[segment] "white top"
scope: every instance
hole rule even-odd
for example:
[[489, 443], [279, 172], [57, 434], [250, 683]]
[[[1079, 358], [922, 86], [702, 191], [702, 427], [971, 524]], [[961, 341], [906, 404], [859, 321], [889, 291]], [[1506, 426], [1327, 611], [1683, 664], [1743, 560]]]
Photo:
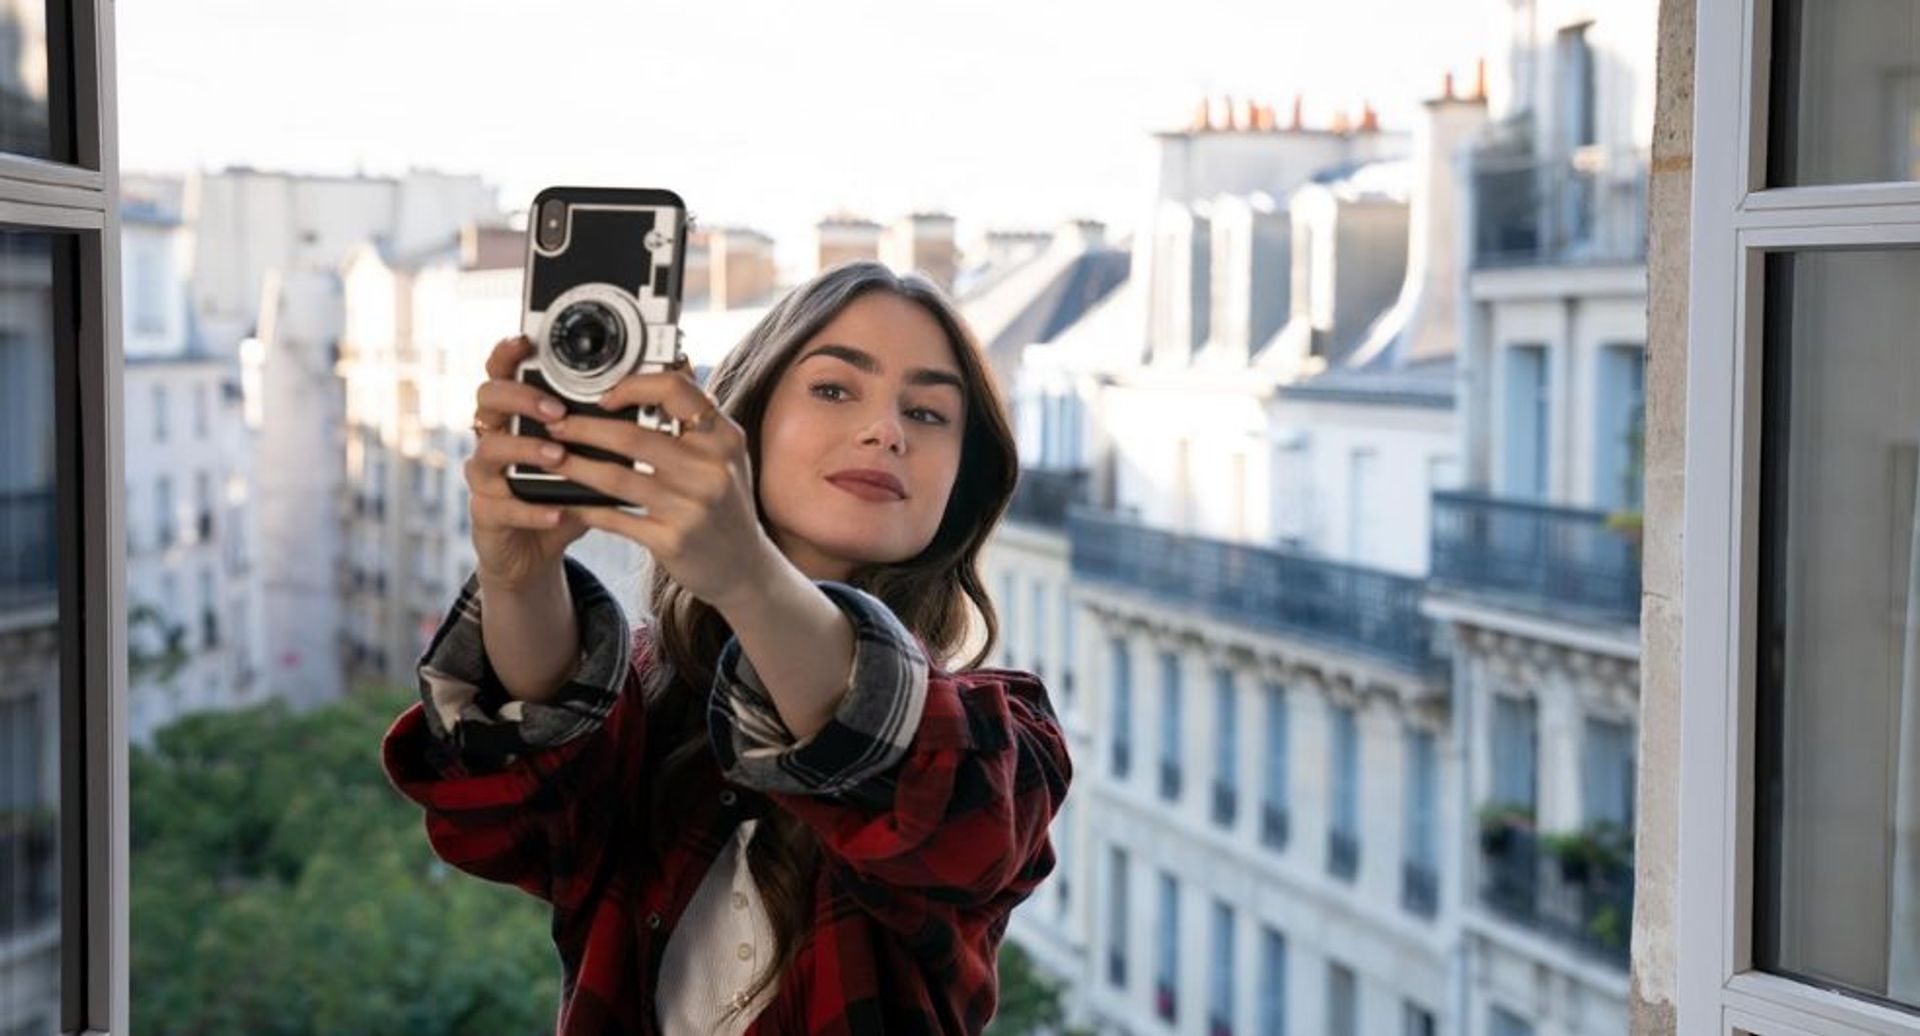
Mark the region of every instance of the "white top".
[[666, 1036], [740, 1036], [777, 992], [778, 981], [769, 984], [751, 1005], [721, 1026], [722, 1014], [745, 996], [760, 969], [771, 962], [775, 935], [744, 853], [759, 819], [744, 820], [713, 862], [669, 938], [662, 963], [657, 999], [657, 1020]]

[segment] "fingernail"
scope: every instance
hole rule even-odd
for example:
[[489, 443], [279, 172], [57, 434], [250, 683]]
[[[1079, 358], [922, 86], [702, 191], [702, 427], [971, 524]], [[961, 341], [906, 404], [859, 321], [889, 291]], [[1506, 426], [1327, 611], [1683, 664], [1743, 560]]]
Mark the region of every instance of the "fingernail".
[[564, 450], [559, 446], [555, 444], [545, 444], [540, 449], [540, 453], [543, 458], [548, 461], [559, 461], [564, 455]]
[[548, 524], [556, 524], [559, 520], [562, 513], [558, 510], [550, 510], [544, 513], [543, 520]]
[[546, 399], [539, 402], [538, 407], [541, 413], [549, 417], [561, 417], [566, 413], [565, 406], [554, 400]]

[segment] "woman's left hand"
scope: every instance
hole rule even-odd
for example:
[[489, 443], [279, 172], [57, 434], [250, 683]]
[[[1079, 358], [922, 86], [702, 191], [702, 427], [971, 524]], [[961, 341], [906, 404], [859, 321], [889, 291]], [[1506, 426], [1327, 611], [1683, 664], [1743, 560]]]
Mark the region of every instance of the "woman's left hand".
[[683, 366], [664, 371], [627, 376], [607, 391], [598, 404], [608, 411], [654, 404], [683, 423], [679, 438], [628, 420], [571, 415], [546, 426], [558, 443], [591, 445], [653, 466], [652, 476], [621, 463], [593, 459], [570, 450], [564, 461], [546, 469], [626, 503], [647, 508], [644, 516], [607, 506], [577, 506], [566, 508], [588, 526], [622, 535], [639, 543], [689, 592], [718, 609], [765, 583], [767, 567], [779, 554], [758, 519], [755, 483], [744, 429], [717, 408], [700, 431], [684, 425], [715, 404]]

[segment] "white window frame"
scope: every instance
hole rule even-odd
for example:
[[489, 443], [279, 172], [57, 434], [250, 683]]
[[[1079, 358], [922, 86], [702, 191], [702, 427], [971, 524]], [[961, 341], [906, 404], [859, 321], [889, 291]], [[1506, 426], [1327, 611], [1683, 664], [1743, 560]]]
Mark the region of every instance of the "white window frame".
[[1760, 383], [1764, 260], [1770, 252], [1825, 248], [1877, 248], [1920, 245], [1920, 182], [1765, 188], [1772, 0], [1699, 0], [1697, 21], [1686, 420], [1681, 726], [1676, 1031], [1688, 1034], [1775, 1036], [1839, 1032], [1920, 1033], [1920, 1016], [1753, 968], [1755, 645], [1760, 457]]

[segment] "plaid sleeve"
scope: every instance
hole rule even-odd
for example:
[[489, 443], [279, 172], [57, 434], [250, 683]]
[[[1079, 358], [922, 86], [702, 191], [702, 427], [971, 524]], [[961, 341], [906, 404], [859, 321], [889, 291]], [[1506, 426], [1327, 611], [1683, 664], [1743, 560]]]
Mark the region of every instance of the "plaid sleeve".
[[983, 669], [954, 675], [931, 667], [924, 647], [877, 598], [849, 586], [823, 581], [818, 584], [849, 614], [855, 629], [855, 656], [851, 683], [834, 718], [811, 738], [795, 742], [779, 722], [769, 698], [731, 640], [723, 653], [709, 712], [713, 747], [728, 778], [763, 790], [820, 834], [823, 851], [876, 891], [870, 899], [884, 922], [914, 926], [910, 906], [885, 892], [910, 889], [930, 900], [962, 905], [1013, 904], [1027, 897], [1056, 864], [1047, 829], [1071, 782], [1071, 765], [1063, 735], [1039, 677], [1015, 669]]
[[616, 744], [636, 735], [625, 729], [639, 721], [639, 708], [622, 704], [638, 693], [632, 654], [643, 638], [630, 631], [617, 603], [585, 567], [567, 557], [564, 566], [584, 645], [577, 666], [558, 696], [541, 705], [511, 699], [495, 675], [483, 649], [477, 580], [469, 578], [418, 665], [420, 699], [398, 718], [382, 740], [382, 764], [393, 787], [423, 808], [430, 845], [445, 862], [481, 878], [511, 884], [557, 904], [566, 900], [571, 874], [591, 862], [595, 849], [582, 841], [596, 826], [590, 813], [605, 806], [594, 790], [612, 785], [625, 755]]
[[854, 630], [854, 655], [850, 681], [831, 720], [807, 739], [795, 739], [736, 637], [729, 639], [717, 660], [715, 684], [709, 702], [709, 723], [722, 769], [730, 779], [761, 790], [818, 795], [845, 795], [902, 759], [924, 706], [928, 668], [925, 653], [887, 606], [872, 595], [844, 583], [822, 580], [815, 583], [848, 615]]

